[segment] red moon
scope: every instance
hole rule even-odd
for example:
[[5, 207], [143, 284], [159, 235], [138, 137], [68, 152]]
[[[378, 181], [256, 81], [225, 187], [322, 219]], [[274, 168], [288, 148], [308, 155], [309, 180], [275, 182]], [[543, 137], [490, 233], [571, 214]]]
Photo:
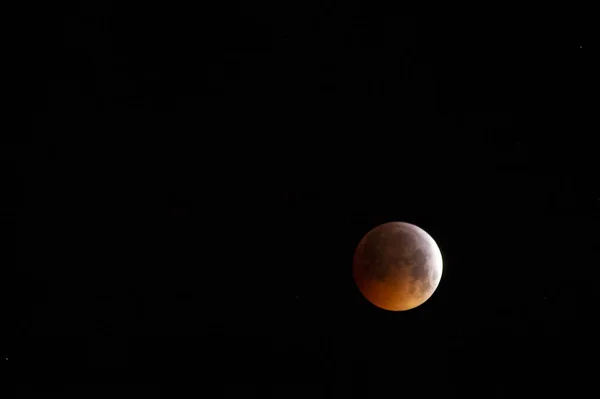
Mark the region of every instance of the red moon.
[[367, 233], [359, 243], [354, 255], [353, 270], [354, 279], [362, 295], [374, 305], [385, 310], [396, 311], [402, 311], [412, 309], [419, 306], [429, 299], [437, 288], [441, 279], [443, 266], [441, 253], [436, 243], [430, 235], [422, 229], [415, 225], [403, 222], [389, 222], [376, 227]]

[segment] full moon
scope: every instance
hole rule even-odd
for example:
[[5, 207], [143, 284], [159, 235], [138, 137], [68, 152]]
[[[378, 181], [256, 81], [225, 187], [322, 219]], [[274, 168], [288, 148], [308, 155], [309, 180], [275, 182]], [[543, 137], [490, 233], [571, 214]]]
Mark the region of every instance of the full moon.
[[376, 227], [367, 233], [358, 244], [355, 252], [353, 266], [353, 275], [358, 288], [364, 297], [377, 307], [392, 311], [402, 311], [412, 309], [419, 306], [429, 299], [437, 288], [441, 278], [443, 266], [441, 252], [433, 238], [426, 232], [417, 226], [403, 222], [389, 222]]

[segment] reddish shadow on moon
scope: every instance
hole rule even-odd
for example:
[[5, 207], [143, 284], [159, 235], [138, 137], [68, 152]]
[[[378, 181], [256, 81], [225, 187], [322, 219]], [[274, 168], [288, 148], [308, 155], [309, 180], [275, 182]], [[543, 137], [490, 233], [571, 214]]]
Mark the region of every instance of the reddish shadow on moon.
[[355, 252], [353, 267], [353, 275], [358, 288], [365, 298], [375, 305], [381, 308], [394, 311], [411, 309], [420, 305], [429, 299], [439, 284], [442, 272], [442, 259], [440, 250], [431, 236], [419, 227], [405, 222], [391, 222], [379, 226], [367, 233], [360, 242]]

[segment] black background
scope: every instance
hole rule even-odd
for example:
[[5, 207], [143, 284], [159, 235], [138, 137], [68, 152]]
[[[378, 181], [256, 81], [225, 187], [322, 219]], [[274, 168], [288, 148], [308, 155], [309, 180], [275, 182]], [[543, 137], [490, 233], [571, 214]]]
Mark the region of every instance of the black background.
[[[31, 72], [31, 134], [23, 159], [6, 161], [16, 169], [11, 180], [25, 195], [3, 208], [8, 258], [20, 271], [6, 298], [17, 333], [6, 363], [17, 371], [22, 397], [34, 392], [91, 396], [122, 392], [153, 397], [189, 394], [229, 397], [412, 397], [512, 397], [515, 391], [536, 395], [562, 388], [583, 393], [587, 382], [586, 360], [598, 355], [596, 323], [599, 201], [591, 108], [586, 99], [593, 86], [581, 20], [578, 30], [560, 30], [554, 23], [481, 9], [476, 19], [456, 10], [431, 13], [347, 2], [230, 5], [225, 9], [145, 3], [141, 6], [84, 2], [54, 9], [36, 25]], [[417, 309], [398, 313], [377, 309], [360, 296], [351, 278], [352, 254], [360, 238], [376, 225], [395, 220], [411, 222], [431, 233], [443, 252], [444, 274], [434, 297]]]

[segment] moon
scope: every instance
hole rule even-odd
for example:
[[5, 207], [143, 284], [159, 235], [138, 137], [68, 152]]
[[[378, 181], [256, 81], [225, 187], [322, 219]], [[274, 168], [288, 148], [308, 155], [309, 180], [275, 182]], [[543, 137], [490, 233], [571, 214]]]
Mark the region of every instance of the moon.
[[367, 233], [360, 241], [355, 252], [353, 264], [353, 276], [359, 290], [368, 301], [380, 308], [392, 311], [404, 311], [420, 306], [429, 299], [437, 288], [442, 276], [443, 264], [441, 252], [436, 242], [427, 232], [415, 225], [403, 222], [389, 222], [376, 227]]

